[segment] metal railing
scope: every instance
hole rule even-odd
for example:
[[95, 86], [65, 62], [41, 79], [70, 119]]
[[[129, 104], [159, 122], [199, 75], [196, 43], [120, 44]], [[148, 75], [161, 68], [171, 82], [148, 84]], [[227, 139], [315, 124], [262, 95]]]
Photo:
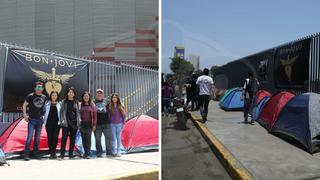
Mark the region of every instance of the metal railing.
[[109, 63], [101, 62], [92, 62], [90, 65], [89, 75], [90, 87], [90, 93], [95, 94], [96, 89], [101, 88], [104, 90], [107, 97], [109, 99], [112, 93], [118, 93], [122, 102], [125, 106], [127, 114], [128, 119], [138, 115], [145, 114], [158, 118], [158, 111], [154, 109], [158, 109], [158, 71], [152, 69], [124, 63], [117, 65]]

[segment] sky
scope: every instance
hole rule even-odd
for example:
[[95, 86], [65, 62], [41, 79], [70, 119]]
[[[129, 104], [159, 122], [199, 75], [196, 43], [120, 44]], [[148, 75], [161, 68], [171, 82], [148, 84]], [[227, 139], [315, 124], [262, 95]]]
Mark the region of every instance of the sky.
[[214, 65], [222, 65], [242, 57], [292, 41], [305, 36], [320, 32], [320, 25], [319, 21], [320, 13], [320, 1], [316, 0], [269, 0], [267, 1], [257, 0], [167, 0], [162, 0], [162, 72], [168, 73], [171, 72], [169, 65], [174, 52], [174, 45], [185, 46], [185, 55], [188, 60], [189, 54], [200, 55], [200, 70], [206, 67], [210, 68]]

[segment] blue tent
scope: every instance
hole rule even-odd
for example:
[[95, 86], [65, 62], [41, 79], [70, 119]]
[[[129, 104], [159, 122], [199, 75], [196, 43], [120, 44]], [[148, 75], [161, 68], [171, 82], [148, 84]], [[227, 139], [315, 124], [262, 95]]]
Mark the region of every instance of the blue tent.
[[267, 102], [267, 101], [271, 98], [267, 96], [263, 98], [257, 105], [252, 108], [252, 119], [256, 121], [259, 119], [259, 116], [262, 109]]
[[272, 129], [271, 128], [271, 133], [274, 133], [287, 140], [290, 140], [294, 142], [299, 142], [308, 152], [313, 153], [319, 151], [320, 143], [320, 113], [319, 109], [320, 105], [320, 95], [313, 93], [305, 93], [291, 99], [284, 107], [280, 113], [278, 119]]
[[227, 96], [232, 92], [238, 88], [233, 88], [231, 89], [230, 89], [224, 94], [220, 100], [219, 104], [221, 105]]
[[242, 90], [237, 88], [232, 88], [234, 89], [231, 89], [221, 103], [220, 106], [222, 109], [230, 111], [231, 110], [242, 110], [244, 106], [244, 102], [245, 101], [241, 100], [242, 92]]

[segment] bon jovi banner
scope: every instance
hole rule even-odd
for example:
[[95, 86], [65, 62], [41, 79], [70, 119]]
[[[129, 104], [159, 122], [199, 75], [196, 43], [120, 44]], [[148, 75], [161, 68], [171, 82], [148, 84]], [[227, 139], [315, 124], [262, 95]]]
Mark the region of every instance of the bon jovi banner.
[[4, 89], [3, 108], [3, 112], [20, 112], [23, 103], [28, 93], [34, 92], [35, 82], [40, 81], [44, 83], [44, 89], [43, 93], [48, 96], [53, 90], [59, 92], [60, 99], [64, 98], [66, 89], [71, 86], [75, 87], [79, 99], [81, 93], [89, 89], [88, 70], [88, 62], [82, 61], [75, 59], [62, 57], [57, 55], [19, 49], [9, 48], [8, 51], [6, 68]]
[[287, 45], [278, 49], [276, 54], [275, 61], [275, 72], [274, 76], [276, 85], [279, 88], [286, 88], [305, 89], [309, 78], [308, 73], [309, 75], [309, 60], [310, 42], [310, 38], [305, 40], [299, 41], [295, 43]]

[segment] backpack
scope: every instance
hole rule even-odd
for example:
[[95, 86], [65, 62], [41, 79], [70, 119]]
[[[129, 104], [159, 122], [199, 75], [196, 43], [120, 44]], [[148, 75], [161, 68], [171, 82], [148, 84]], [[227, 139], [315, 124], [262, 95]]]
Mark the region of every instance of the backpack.
[[7, 164], [9, 167], [10, 165], [6, 160], [5, 154], [2, 149], [0, 145], [0, 166], [4, 166], [2, 165]]
[[253, 95], [257, 92], [258, 88], [258, 84], [256, 79], [252, 78], [248, 78], [250, 79], [246, 79], [246, 87], [245, 91], [249, 93], [248, 94], [251, 96], [249, 97], [253, 97]]

